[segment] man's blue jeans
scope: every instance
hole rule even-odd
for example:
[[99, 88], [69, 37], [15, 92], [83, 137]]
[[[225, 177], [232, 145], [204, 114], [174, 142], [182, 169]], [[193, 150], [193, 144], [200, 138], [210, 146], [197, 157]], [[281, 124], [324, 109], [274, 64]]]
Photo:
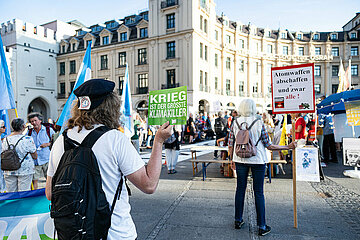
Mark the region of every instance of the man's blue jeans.
[[252, 172], [253, 182], [253, 189], [255, 197], [255, 203], [257, 215], [257, 226], [262, 227], [266, 225], [265, 218], [265, 202], [263, 190], [264, 181], [265, 173], [265, 164], [248, 164], [236, 163], [237, 183], [235, 198], [235, 220], [238, 221], [244, 220], [243, 219], [244, 202], [247, 185], [247, 179], [250, 167]]

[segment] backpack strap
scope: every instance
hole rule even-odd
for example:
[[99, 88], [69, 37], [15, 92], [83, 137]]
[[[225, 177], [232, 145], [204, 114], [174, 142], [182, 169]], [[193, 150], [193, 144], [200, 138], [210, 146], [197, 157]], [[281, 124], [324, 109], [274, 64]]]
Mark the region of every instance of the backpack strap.
[[62, 136], [63, 134], [64, 140], [64, 150], [67, 151], [76, 147], [80, 145], [81, 144], [76, 141], [68, 137], [67, 132], [68, 130], [67, 129], [63, 132]]
[[97, 128], [96, 128], [89, 133], [85, 138], [80, 145], [85, 146], [89, 148], [92, 148], [96, 141], [105, 133], [111, 129], [105, 126], [101, 126]]
[[31, 136], [33, 131], [33, 128], [30, 128], [28, 131], [28, 136]]
[[46, 128], [46, 132], [51, 142], [50, 126], [46, 125], [45, 128]]
[[261, 119], [258, 118], [254, 120], [251, 124], [248, 129], [250, 132], [250, 130], [257, 121]]

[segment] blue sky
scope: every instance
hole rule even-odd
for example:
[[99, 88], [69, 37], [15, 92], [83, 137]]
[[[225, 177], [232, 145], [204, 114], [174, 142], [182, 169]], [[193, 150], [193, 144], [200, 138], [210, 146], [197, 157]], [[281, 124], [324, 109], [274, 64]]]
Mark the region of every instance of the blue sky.
[[[259, 27], [266, 27], [277, 30], [279, 26], [283, 29], [306, 31], [325, 31], [342, 30], [342, 26], [355, 16], [355, 12], [360, 12], [360, 0], [246, 0], [215, 0], [217, 14], [225, 13], [231, 20], [240, 21], [245, 24], [250, 22]], [[0, 23], [16, 18], [36, 24], [41, 24], [57, 19], [64, 21], [68, 21], [76, 19], [88, 26], [99, 23], [137, 13], [141, 10], [148, 8], [148, 0], [74, 0], [0, 0]]]

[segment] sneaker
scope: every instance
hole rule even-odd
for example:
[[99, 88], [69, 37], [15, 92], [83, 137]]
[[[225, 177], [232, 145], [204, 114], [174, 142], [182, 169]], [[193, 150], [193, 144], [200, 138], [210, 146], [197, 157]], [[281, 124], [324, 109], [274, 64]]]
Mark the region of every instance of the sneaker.
[[234, 222], [235, 228], [236, 229], [242, 229], [240, 228], [244, 225], [244, 221], [243, 220], [241, 221], [236, 221]]
[[266, 229], [263, 229], [259, 228], [258, 236], [259, 235], [260, 236], [264, 236], [271, 232], [271, 227], [266, 225], [265, 228]]

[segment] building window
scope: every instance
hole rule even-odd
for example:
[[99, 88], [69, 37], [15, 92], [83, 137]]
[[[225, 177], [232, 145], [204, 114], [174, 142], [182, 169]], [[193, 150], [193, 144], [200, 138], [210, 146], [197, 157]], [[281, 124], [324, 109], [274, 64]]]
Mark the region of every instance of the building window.
[[175, 69], [170, 69], [172, 70], [167, 70], [167, 88], [171, 88], [175, 87], [176, 83], [175, 74]]
[[107, 55], [102, 55], [101, 58], [101, 68], [99, 69], [103, 70], [108, 69], [108, 59]]
[[148, 37], [148, 28], [141, 28], [140, 31], [140, 38], [143, 38]]
[[218, 54], [215, 54], [215, 66], [218, 67]]
[[200, 30], [203, 30], [203, 17], [204, 16], [200, 15]]
[[267, 47], [268, 53], [272, 54], [273, 50], [273, 46], [271, 45], [267, 45]]
[[139, 74], [138, 77], [138, 85], [139, 89], [138, 93], [143, 94], [148, 92], [148, 75], [147, 73], [145, 74]]
[[65, 53], [65, 46], [64, 44], [61, 48], [61, 52], [64, 53]]
[[146, 48], [141, 48], [143, 49], [138, 49], [138, 65], [147, 64], [147, 52]]
[[109, 36], [106, 36], [102, 38], [103, 44], [104, 45], [105, 45], [109, 44]]
[[243, 93], [244, 91], [244, 81], [240, 81], [239, 84], [239, 93]]
[[354, 76], [358, 76], [358, 65], [351, 65], [351, 75]]
[[315, 65], [314, 68], [314, 75], [317, 76], [321, 76], [321, 66], [319, 65]]
[[332, 68], [332, 75], [333, 77], [337, 77], [338, 75], [339, 70], [339, 66], [337, 65], [333, 65]]
[[124, 33], [120, 33], [120, 41], [127, 41], [127, 32], [122, 32]]
[[313, 39], [314, 40], [319, 40], [319, 34], [314, 34]]
[[76, 73], [76, 62], [77, 61], [73, 60], [71, 61], [70, 62], [70, 74], [72, 74]]
[[215, 40], [218, 40], [218, 32], [219, 31], [215, 30]]
[[125, 77], [123, 76], [119, 76], [119, 88], [118, 92], [119, 90], [119, 95], [122, 95], [124, 85], [124, 81]]
[[126, 52], [120, 52], [119, 55], [119, 67], [125, 67], [126, 65]]
[[230, 57], [227, 57], [226, 60], [226, 69], [229, 70], [231, 69], [231, 61]]
[[267, 64], [267, 74], [270, 75], [271, 75], [271, 68], [274, 66], [271, 64]]
[[205, 44], [204, 49], [204, 57], [207, 62], [208, 58], [208, 56], [207, 58], [208, 54], [207, 51], [208, 53], [208, 48]]
[[200, 79], [199, 84], [200, 82], [200, 91], [202, 91], [203, 83], [203, 72], [204, 71], [200, 70]]
[[230, 81], [231, 83], [230, 79], [226, 79], [226, 93], [229, 97], [230, 95], [231, 84]]
[[70, 84], [70, 91], [72, 92], [74, 88], [75, 84], [75, 81], [71, 81]]
[[88, 40], [87, 39], [86, 44], [87, 47], [91, 44], [92, 40]]
[[215, 77], [215, 88], [217, 91], [218, 87], [218, 77]]
[[200, 43], [200, 57], [202, 60], [203, 56], [203, 43]]
[[298, 40], [302, 40], [302, 34], [297, 34], [297, 38]]
[[76, 43], [72, 43], [72, 51], [75, 51], [76, 49]]
[[332, 35], [331, 33], [331, 40], [336, 40], [337, 38], [337, 34], [333, 33]]
[[206, 34], [207, 32], [207, 19], [204, 19], [204, 26], [203, 27], [205, 28], [203, 29]]
[[64, 95], [65, 95], [66, 90], [65, 87], [65, 85], [66, 87], [65, 82], [62, 82], [60, 83], [59, 94]]
[[356, 33], [351, 33], [350, 36], [351, 39], [355, 39], [356, 37]]
[[230, 35], [226, 35], [226, 42], [229, 44], [231, 44], [231, 36]]
[[315, 84], [314, 86], [315, 94], [320, 94], [321, 92], [321, 85], [319, 84]]
[[299, 56], [303, 56], [304, 54], [304, 47], [299, 47], [298, 51], [299, 49]]
[[332, 47], [332, 55], [335, 56], [339, 56], [339, 47]]
[[239, 70], [240, 72], [244, 72], [244, 60], [240, 60], [239, 65]]
[[173, 42], [168, 42], [167, 45], [167, 57], [168, 59], [173, 58], [175, 58], [175, 41], [171, 41]]
[[283, 46], [283, 55], [288, 55], [288, 46]]
[[321, 47], [315, 47], [315, 55], [321, 55]]
[[171, 29], [175, 28], [175, 13], [171, 14], [168, 14], [167, 17], [167, 29]]
[[58, 75], [65, 75], [65, 62], [60, 62], [60, 74]]
[[208, 74], [206, 71], [204, 77], [204, 84], [206, 93], [208, 90]]
[[260, 65], [257, 61], [255, 65], [255, 71], [257, 75], [259, 72], [259, 65]]
[[36, 86], [43, 87], [44, 85], [44, 77], [38, 76], [36, 76]]
[[358, 47], [356, 46], [352, 46], [351, 49], [351, 56], [357, 56], [358, 54]]
[[340, 85], [336, 84], [332, 84], [332, 94], [337, 93], [338, 87]]
[[284, 39], [288, 38], [287, 37], [287, 34], [284, 32], [281, 33], [281, 38]]
[[244, 49], [244, 43], [245, 43], [243, 39], [238, 40], [240, 41], [240, 48]]
[[257, 93], [258, 91], [258, 83], [255, 83], [253, 86], [253, 93]]

